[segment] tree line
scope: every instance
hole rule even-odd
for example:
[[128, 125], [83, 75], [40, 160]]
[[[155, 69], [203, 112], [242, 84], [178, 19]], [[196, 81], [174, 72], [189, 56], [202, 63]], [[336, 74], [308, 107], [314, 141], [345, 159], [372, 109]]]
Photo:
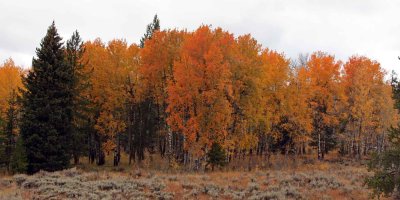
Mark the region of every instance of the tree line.
[[128, 155], [129, 163], [142, 161], [149, 155], [157, 154], [169, 161], [196, 168], [209, 161], [215, 163], [230, 162], [254, 155], [267, 159], [275, 153], [302, 155], [313, 149], [317, 158], [322, 160], [331, 150], [338, 149], [341, 155], [359, 159], [373, 152], [382, 152], [390, 145], [388, 141], [389, 127], [396, 127], [398, 114], [394, 105], [392, 81], [385, 79], [386, 72], [381, 67], [379, 63], [364, 56], [352, 56], [345, 62], [336, 59], [334, 55], [319, 51], [290, 60], [285, 54], [263, 47], [249, 34], [236, 37], [231, 33], [222, 29], [204, 25], [193, 31], [170, 29], [160, 30], [160, 20], [156, 15], [139, 44], [129, 44], [123, 39], [116, 39], [106, 43], [99, 39], [84, 42], [76, 31], [64, 45], [53, 22], [38, 48], [30, 69], [24, 70], [14, 64], [11, 59], [6, 60], [0, 68], [0, 136], [1, 163], [10, 170], [32, 173], [42, 170], [54, 171], [68, 167], [71, 163], [78, 164], [81, 157], [87, 157], [92, 164], [104, 165], [106, 154], [113, 154], [115, 166], [119, 164], [122, 151]]

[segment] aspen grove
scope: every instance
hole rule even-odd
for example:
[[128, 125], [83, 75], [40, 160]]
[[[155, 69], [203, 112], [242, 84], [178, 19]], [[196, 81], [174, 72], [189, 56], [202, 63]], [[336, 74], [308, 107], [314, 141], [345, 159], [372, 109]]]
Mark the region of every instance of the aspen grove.
[[309, 55], [300, 55], [298, 59], [290, 59], [283, 53], [262, 46], [250, 34], [237, 36], [224, 29], [203, 25], [193, 31], [173, 29], [160, 29], [158, 17], [149, 25], [140, 45], [127, 43], [125, 39], [117, 39], [107, 42], [97, 39], [83, 42], [77, 31], [64, 45], [53, 22], [44, 38], [30, 69], [23, 69], [15, 64], [11, 58], [5, 61], [0, 67], [0, 159], [3, 166], [15, 171], [33, 173], [43, 169], [51, 171], [62, 169], [88, 158], [90, 164], [104, 165], [107, 155], [112, 155], [115, 167], [120, 164], [121, 154], [126, 155], [129, 163], [137, 163], [158, 156], [172, 165], [176, 164], [192, 169], [208, 167], [209, 159], [217, 153], [228, 166], [231, 162], [264, 160], [268, 162], [271, 156], [278, 154], [298, 156], [310, 154], [322, 161], [330, 151], [338, 151], [340, 156], [362, 159], [374, 152], [383, 152], [390, 144], [387, 139], [389, 128], [397, 127], [398, 115], [393, 97], [393, 80], [387, 80], [388, 75], [378, 62], [363, 56], [355, 55], [344, 61], [336, 59], [334, 55], [327, 52], [316, 51]]

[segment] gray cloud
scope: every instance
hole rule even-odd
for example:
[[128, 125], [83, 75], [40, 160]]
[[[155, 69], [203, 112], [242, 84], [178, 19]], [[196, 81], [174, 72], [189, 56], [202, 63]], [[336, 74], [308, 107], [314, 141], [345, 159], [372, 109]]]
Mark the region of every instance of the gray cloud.
[[39, 44], [52, 20], [55, 20], [60, 33], [65, 39], [70, 37], [73, 31], [77, 29], [85, 40], [91, 40], [99, 37], [106, 41], [116, 38], [124, 38], [130, 43], [139, 41], [147, 25], [151, 20], [154, 14], [158, 13], [163, 28], [186, 28], [192, 31], [202, 24], [211, 24], [215, 27], [219, 26], [237, 35], [250, 33], [265, 47], [282, 52], [295, 59], [299, 53], [309, 53], [319, 50], [334, 54], [337, 58], [345, 61], [350, 56], [355, 54], [367, 56], [378, 61], [388, 70], [394, 69], [400, 72], [400, 62], [397, 58], [400, 53], [400, 25], [397, 21], [400, 16], [400, 1], [393, 1], [353, 0], [355, 1], [339, 0], [324, 1], [316, 0], [298, 0], [294, 1], [284, 0], [251, 0], [247, 1], [231, 0], [222, 0], [218, 1], [208, 0], [197, 1], [179, 0], [155, 0], [151, 1], [143, 0], [127, 1], [85, 0], [81, 1], [67, 0], [56, 1], [46, 0], [30, 1], [15, 0], [0, 1], [1, 10], [0, 15], [0, 60], [12, 57], [18, 64], [28, 67], [35, 53], [35, 49]]

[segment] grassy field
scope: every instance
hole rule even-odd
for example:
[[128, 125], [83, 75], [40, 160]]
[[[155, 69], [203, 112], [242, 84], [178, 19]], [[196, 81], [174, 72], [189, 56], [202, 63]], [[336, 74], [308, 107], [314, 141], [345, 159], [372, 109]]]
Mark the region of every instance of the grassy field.
[[365, 177], [372, 175], [367, 171], [365, 166], [359, 162], [345, 161], [327, 161], [321, 162], [317, 161], [311, 162], [305, 160], [302, 164], [294, 165], [292, 161], [289, 165], [274, 165], [267, 169], [259, 169], [255, 167], [252, 171], [244, 170], [229, 170], [209, 172], [189, 172], [181, 170], [171, 171], [156, 169], [147, 169], [124, 165], [117, 168], [112, 167], [109, 163], [101, 168], [84, 164], [67, 170], [56, 172], [40, 172], [32, 176], [22, 175], [7, 176], [3, 175], [0, 180], [0, 199], [312, 199], [370, 199], [371, 192], [363, 185]]

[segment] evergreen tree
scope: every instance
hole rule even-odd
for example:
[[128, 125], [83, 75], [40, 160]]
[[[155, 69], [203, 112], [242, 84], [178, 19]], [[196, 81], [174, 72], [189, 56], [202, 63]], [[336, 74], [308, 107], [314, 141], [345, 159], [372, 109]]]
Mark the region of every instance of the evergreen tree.
[[391, 74], [391, 84], [392, 88], [393, 98], [395, 102], [395, 108], [399, 110], [400, 110], [400, 81], [399, 83], [397, 75], [394, 70], [393, 70]]
[[62, 39], [58, 34], [54, 22], [53, 22], [47, 31], [46, 35], [42, 40], [39, 48], [36, 49], [37, 58], [34, 58], [32, 62], [32, 69], [24, 80], [24, 84], [26, 89], [23, 94], [21, 126], [20, 125], [21, 134], [25, 147], [28, 164], [27, 167], [27, 172], [31, 174], [41, 170], [51, 171], [60, 170], [68, 167], [70, 158], [68, 141], [71, 137], [73, 98], [72, 85], [73, 87], [73, 69], [65, 61], [65, 56]]
[[391, 144], [391, 148], [382, 153], [376, 152], [372, 157], [368, 164], [369, 170], [374, 171], [374, 176], [370, 177], [366, 179], [366, 183], [368, 187], [373, 189], [374, 195], [378, 197], [382, 194], [388, 196], [394, 193], [394, 191], [397, 191], [396, 196], [400, 198], [400, 134], [400, 128], [391, 128], [389, 137]]
[[9, 155], [13, 155], [12, 154], [15, 148], [15, 137], [17, 134], [17, 111], [18, 113], [17, 106], [17, 95], [15, 91], [13, 89], [11, 96], [9, 100], [9, 107], [7, 111], [6, 127], [5, 132], [6, 136], [6, 140], [5, 155], [7, 155], [7, 162], [6, 162], [8, 170], [10, 169], [10, 159]]
[[0, 120], [0, 133], [0, 149], [1, 153], [0, 156], [1, 164], [5, 165], [8, 171], [9, 169], [10, 171], [10, 156], [13, 152], [15, 147], [15, 137], [17, 134], [17, 97], [15, 91], [13, 90], [9, 100], [8, 101], [8, 107], [6, 113], [6, 119], [3, 121]]
[[83, 155], [86, 152], [85, 145], [87, 137], [86, 133], [89, 132], [92, 126], [91, 125], [89, 116], [91, 110], [89, 109], [90, 101], [86, 97], [85, 92], [89, 89], [90, 85], [90, 72], [86, 72], [84, 68], [84, 64], [82, 60], [82, 57], [84, 53], [84, 48], [83, 43], [78, 32], [76, 30], [72, 36], [67, 42], [66, 49], [66, 61], [70, 68], [72, 68], [73, 73], [72, 84], [73, 94], [72, 125], [70, 150], [74, 159], [74, 164], [79, 164], [79, 157]]
[[0, 167], [4, 167], [6, 163], [7, 157], [7, 155], [5, 153], [6, 141], [6, 137], [4, 129], [5, 129], [4, 124], [4, 119], [1, 118], [1, 115], [0, 118]]
[[23, 173], [27, 171], [27, 160], [26, 153], [22, 138], [20, 137], [19, 136], [16, 142], [16, 146], [12, 154], [11, 153], [10, 164], [10, 169], [12, 173]]
[[[368, 162], [368, 169], [374, 172], [374, 176], [366, 179], [366, 183], [368, 187], [374, 189], [374, 195], [378, 197], [382, 194], [388, 196], [392, 194], [397, 190], [396, 197], [399, 198], [400, 196], [400, 123], [395, 127], [391, 127], [389, 130], [389, 135], [390, 147], [385, 151], [381, 153], [377, 152], [372, 155], [372, 159]], [[399, 112], [400, 108], [400, 84], [397, 80], [397, 77], [394, 71], [392, 73], [392, 83], [391, 81], [393, 97], [395, 105], [394, 106]]]
[[153, 19], [152, 23], [148, 24], [146, 30], [146, 32], [142, 38], [141, 37], [140, 44], [140, 48], [143, 48], [144, 46], [145, 41], [152, 38], [153, 33], [158, 30], [160, 30], [160, 21], [157, 15], [158, 14], [156, 14]]
[[207, 154], [208, 159], [207, 161], [207, 165], [211, 164], [212, 170], [213, 171], [215, 166], [221, 166], [219, 167], [225, 166], [226, 162], [226, 155], [225, 151], [219, 143], [215, 142], [214, 142], [211, 147], [211, 149]]

